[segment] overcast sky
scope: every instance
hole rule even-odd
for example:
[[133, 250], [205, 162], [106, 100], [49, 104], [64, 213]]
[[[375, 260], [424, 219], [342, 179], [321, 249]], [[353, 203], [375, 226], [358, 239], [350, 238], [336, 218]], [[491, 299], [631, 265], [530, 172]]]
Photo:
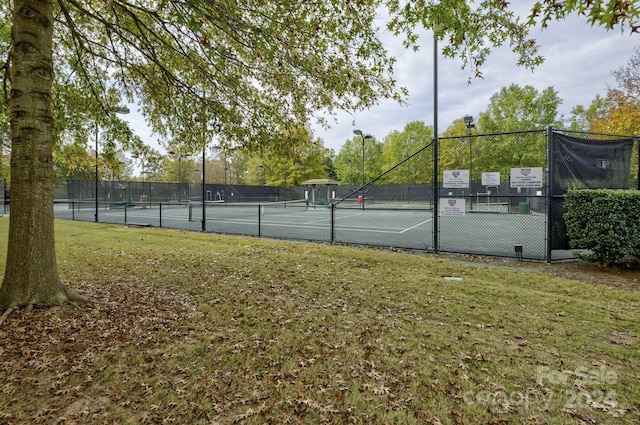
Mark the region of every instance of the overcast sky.
[[[515, 66], [517, 58], [507, 47], [493, 52], [482, 70], [484, 79], [473, 78], [471, 69], [461, 69], [462, 62], [438, 56], [438, 132], [442, 132], [457, 119], [469, 114], [476, 119], [479, 113], [486, 110], [491, 96], [501, 89], [514, 83], [522, 86], [531, 85], [540, 92], [548, 87], [553, 87], [563, 101], [559, 112], [567, 118], [575, 105], [588, 106], [597, 94], [604, 95], [608, 86], [615, 86], [615, 80], [611, 72], [627, 64], [635, 47], [640, 47], [640, 34], [622, 33], [618, 30], [612, 31], [592, 27], [583, 19], [572, 17], [564, 21], [551, 23], [550, 27], [544, 30], [533, 30], [532, 37], [538, 40], [545, 62], [533, 71]], [[433, 42], [429, 32], [421, 40], [422, 49], [416, 53], [402, 49], [401, 40], [384, 37], [391, 42], [388, 47], [398, 59], [395, 69], [398, 84], [409, 88], [408, 106], [401, 106], [391, 101], [352, 115], [340, 114], [339, 123], [327, 131], [314, 126], [315, 136], [323, 138], [326, 147], [333, 148], [337, 153], [344, 142], [353, 136], [353, 129], [359, 129], [381, 141], [387, 135], [394, 130], [402, 130], [408, 122], [420, 120], [432, 127], [434, 121], [433, 106], [434, 75], [433, 66]]]
[[[490, 97], [501, 89], [514, 83], [522, 86], [531, 85], [539, 91], [552, 86], [563, 101], [559, 112], [567, 118], [575, 105], [588, 106], [597, 94], [604, 95], [607, 87], [616, 85], [612, 72], [626, 65], [636, 47], [640, 47], [640, 34], [631, 34], [627, 29], [623, 34], [620, 30], [608, 31], [590, 26], [584, 18], [573, 16], [559, 22], [552, 22], [546, 30], [533, 30], [531, 36], [538, 40], [545, 62], [533, 71], [516, 67], [517, 57], [507, 47], [494, 51], [482, 69], [484, 79], [474, 79], [468, 84], [472, 69], [461, 69], [462, 62], [438, 56], [438, 129], [440, 134], [455, 120], [469, 114], [475, 118], [488, 107]], [[383, 33], [388, 49], [398, 60], [395, 66], [395, 76], [399, 85], [409, 89], [408, 105], [402, 106], [393, 101], [384, 102], [370, 109], [353, 114], [339, 113], [337, 123], [327, 130], [313, 125], [314, 136], [322, 138], [326, 147], [333, 149], [337, 154], [345, 141], [353, 136], [353, 129], [359, 129], [381, 141], [393, 130], [402, 130], [408, 122], [422, 120], [429, 126], [433, 126], [433, 91], [434, 87], [433, 60], [433, 41], [430, 33], [426, 32], [421, 41], [421, 49], [417, 52], [403, 49], [399, 39]], [[152, 135], [141, 117], [133, 109], [131, 115], [126, 118], [139, 136], [147, 143], [155, 144], [156, 137]]]

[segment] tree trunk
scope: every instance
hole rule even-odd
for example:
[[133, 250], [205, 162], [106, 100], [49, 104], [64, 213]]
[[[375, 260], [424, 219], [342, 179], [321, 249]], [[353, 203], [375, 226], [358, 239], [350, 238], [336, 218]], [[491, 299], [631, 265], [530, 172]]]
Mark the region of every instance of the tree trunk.
[[5, 274], [0, 291], [0, 309], [37, 304], [60, 304], [69, 300], [70, 295], [61, 282], [56, 265], [53, 212], [53, 197], [54, 179], [52, 150], [53, 124], [51, 105], [51, 93], [53, 77], [52, 48], [53, 26], [53, 8], [51, 0], [14, 0], [14, 18], [12, 30], [12, 49], [10, 53], [10, 76], [11, 80], [10, 119], [12, 145], [11, 168], [11, 204], [8, 248]]

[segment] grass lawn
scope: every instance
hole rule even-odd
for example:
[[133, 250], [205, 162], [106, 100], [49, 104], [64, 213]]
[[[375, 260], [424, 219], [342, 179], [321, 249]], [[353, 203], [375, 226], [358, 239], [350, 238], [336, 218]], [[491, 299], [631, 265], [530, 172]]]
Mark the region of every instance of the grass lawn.
[[[37, 423], [340, 424], [640, 424], [640, 293], [537, 273], [470, 265], [431, 255], [305, 243], [56, 220], [58, 268], [65, 283], [94, 300], [89, 304], [13, 312], [0, 329], [0, 423]], [[0, 218], [0, 265], [4, 270], [8, 218]]]

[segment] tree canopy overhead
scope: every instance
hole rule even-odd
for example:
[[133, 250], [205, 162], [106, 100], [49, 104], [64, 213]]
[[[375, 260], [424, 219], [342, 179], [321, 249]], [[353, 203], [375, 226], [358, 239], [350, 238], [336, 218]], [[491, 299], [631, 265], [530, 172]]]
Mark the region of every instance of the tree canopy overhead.
[[[553, 1], [530, 1], [528, 6], [523, 6], [522, 1], [488, 0], [479, 1], [459, 0], [385, 0], [384, 2], [392, 17], [387, 27], [396, 36], [404, 37], [404, 46], [416, 50], [421, 46], [420, 29], [432, 30], [436, 38], [443, 41], [442, 53], [448, 57], [461, 59], [464, 67], [473, 68], [476, 77], [481, 77], [483, 65], [493, 49], [507, 44], [517, 56], [517, 65], [533, 69], [545, 60], [539, 53], [539, 47], [535, 39], [531, 38], [531, 30], [536, 27], [545, 28], [553, 21], [562, 21], [568, 14], [577, 14], [583, 16], [588, 24], [609, 29], [618, 28], [636, 33], [640, 32], [640, 7], [636, 1], [603, 1], [583, 0]], [[516, 9], [525, 10], [526, 14], [516, 13]]]
[[[114, 106], [124, 102], [138, 102], [151, 128], [165, 139], [200, 144], [214, 137], [213, 119], [223, 122], [225, 140], [247, 146], [269, 142], [272, 135], [307, 123], [316, 113], [321, 123], [326, 123], [318, 112], [367, 109], [383, 98], [404, 99], [407, 94], [393, 79], [394, 58], [390, 57], [379, 40], [380, 26], [405, 39], [405, 46], [417, 49], [423, 41], [418, 38], [418, 29], [435, 30], [446, 56], [460, 58], [480, 76], [484, 62], [492, 48], [506, 44], [511, 46], [520, 65], [533, 68], [543, 60], [529, 31], [535, 26], [547, 26], [551, 20], [560, 20], [570, 13], [583, 14], [588, 23], [609, 28], [616, 27], [638, 31], [638, 7], [634, 1], [600, 2], [577, 0], [562, 2], [531, 2], [527, 16], [518, 16], [512, 4], [503, 0], [472, 2], [465, 0], [362, 0], [357, 2], [334, 0], [324, 2], [247, 0], [196, 0], [185, 2], [166, 0], [112, 0], [101, 2], [81, 2], [73, 0], [48, 0], [53, 8], [55, 88], [53, 95], [56, 130], [63, 129], [86, 132], [87, 121], [99, 121], [102, 127], [109, 125], [101, 116], [109, 116]], [[7, 2], [0, 10], [7, 23], [11, 23], [12, 5]], [[136, 139], [121, 129], [116, 135], [126, 143]], [[26, 2], [18, 0], [12, 3], [18, 6]]]
[[317, 111], [335, 109], [361, 109], [374, 105], [380, 98], [403, 97], [392, 78], [393, 62], [376, 36], [377, 31], [375, 1], [350, 2], [344, 1], [321, 2], [240, 0], [236, 1], [131, 1], [83, 2], [60, 0], [55, 2], [55, 64], [68, 81], [73, 81], [105, 105], [113, 102], [108, 95], [115, 92], [122, 96], [121, 101], [138, 101], [152, 128], [162, 136], [186, 142], [209, 140], [213, 137], [212, 120], [221, 121], [228, 139], [243, 145], [255, 145], [269, 140], [271, 134], [303, 124]]

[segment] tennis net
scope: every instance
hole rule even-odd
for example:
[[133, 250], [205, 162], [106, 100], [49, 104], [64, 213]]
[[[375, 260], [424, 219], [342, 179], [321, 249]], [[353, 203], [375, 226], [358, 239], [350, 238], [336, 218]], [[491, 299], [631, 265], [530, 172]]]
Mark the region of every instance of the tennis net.
[[[258, 214], [263, 215], [282, 215], [305, 211], [310, 207], [306, 200], [294, 200], [267, 202], [239, 202], [217, 201], [209, 201], [205, 203], [207, 219], [213, 220], [218, 219], [257, 220]], [[202, 207], [202, 203], [193, 203], [189, 206], [192, 211], [191, 217], [195, 218]]]

